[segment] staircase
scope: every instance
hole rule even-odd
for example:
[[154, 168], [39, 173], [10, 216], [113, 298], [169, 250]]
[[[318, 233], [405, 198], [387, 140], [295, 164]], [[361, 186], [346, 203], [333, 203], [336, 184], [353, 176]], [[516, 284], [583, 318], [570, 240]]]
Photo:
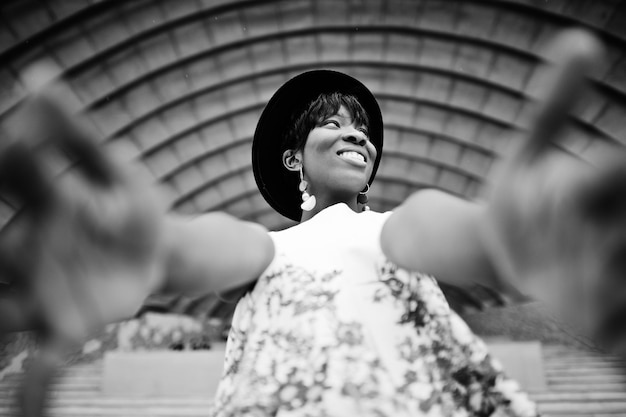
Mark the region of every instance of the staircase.
[[577, 417], [609, 417], [626, 416], [626, 361], [616, 358], [557, 345], [543, 345], [543, 351], [545, 376], [549, 390], [541, 392], [529, 392], [530, 397], [536, 401], [542, 414], [547, 416], [562, 417], [568, 416]]
[[[548, 345], [543, 347], [545, 374], [549, 389], [539, 392], [529, 392], [530, 396], [538, 403], [542, 415], [556, 417], [609, 417], [626, 416], [626, 373], [621, 367], [626, 365], [626, 361], [593, 353], [562, 346]], [[48, 416], [71, 417], [88, 417], [103, 416], [128, 417], [143, 416], [168, 417], [207, 416], [212, 402], [210, 398], [109, 398], [101, 396], [100, 387], [102, 368], [102, 361], [91, 364], [73, 366], [55, 383], [50, 394], [51, 400], [48, 412]], [[10, 374], [0, 381], [0, 416], [14, 416], [13, 395], [22, 378], [22, 374]]]

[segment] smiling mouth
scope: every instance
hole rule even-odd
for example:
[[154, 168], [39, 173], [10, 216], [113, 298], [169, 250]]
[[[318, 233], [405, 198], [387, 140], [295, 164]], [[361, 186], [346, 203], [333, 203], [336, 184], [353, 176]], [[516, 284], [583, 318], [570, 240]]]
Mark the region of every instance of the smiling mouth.
[[367, 163], [365, 156], [357, 152], [353, 151], [341, 151], [337, 153], [341, 158], [351, 161], [357, 162], [363, 164]]

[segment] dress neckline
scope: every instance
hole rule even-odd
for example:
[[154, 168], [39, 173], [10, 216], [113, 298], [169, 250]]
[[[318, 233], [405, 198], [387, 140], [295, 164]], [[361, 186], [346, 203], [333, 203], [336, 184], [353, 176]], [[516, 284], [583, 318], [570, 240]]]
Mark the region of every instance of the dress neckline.
[[333, 209], [339, 208], [344, 209], [352, 213], [357, 214], [357, 213], [352, 210], [345, 202], [339, 202], [328, 206], [317, 213], [318, 214], [312, 218], [314, 218], [318, 216], [320, 214], [330, 210]]

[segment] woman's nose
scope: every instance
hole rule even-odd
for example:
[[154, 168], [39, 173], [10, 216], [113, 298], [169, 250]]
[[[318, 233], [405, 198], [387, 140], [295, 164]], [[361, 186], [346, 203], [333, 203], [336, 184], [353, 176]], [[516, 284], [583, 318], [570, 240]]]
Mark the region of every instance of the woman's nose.
[[346, 133], [343, 137], [343, 140], [352, 143], [362, 146], [365, 146], [367, 142], [367, 138], [363, 132], [358, 131], [354, 130], [354, 131]]

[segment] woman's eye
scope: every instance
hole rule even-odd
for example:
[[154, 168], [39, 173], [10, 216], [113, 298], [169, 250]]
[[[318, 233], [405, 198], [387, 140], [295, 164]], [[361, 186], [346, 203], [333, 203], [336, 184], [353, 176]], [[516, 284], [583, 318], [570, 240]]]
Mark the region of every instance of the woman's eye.
[[331, 124], [337, 127], [341, 127], [340, 126], [339, 122], [338, 122], [334, 120], [327, 120], [325, 121], [324, 121], [323, 125], [327, 125]]

